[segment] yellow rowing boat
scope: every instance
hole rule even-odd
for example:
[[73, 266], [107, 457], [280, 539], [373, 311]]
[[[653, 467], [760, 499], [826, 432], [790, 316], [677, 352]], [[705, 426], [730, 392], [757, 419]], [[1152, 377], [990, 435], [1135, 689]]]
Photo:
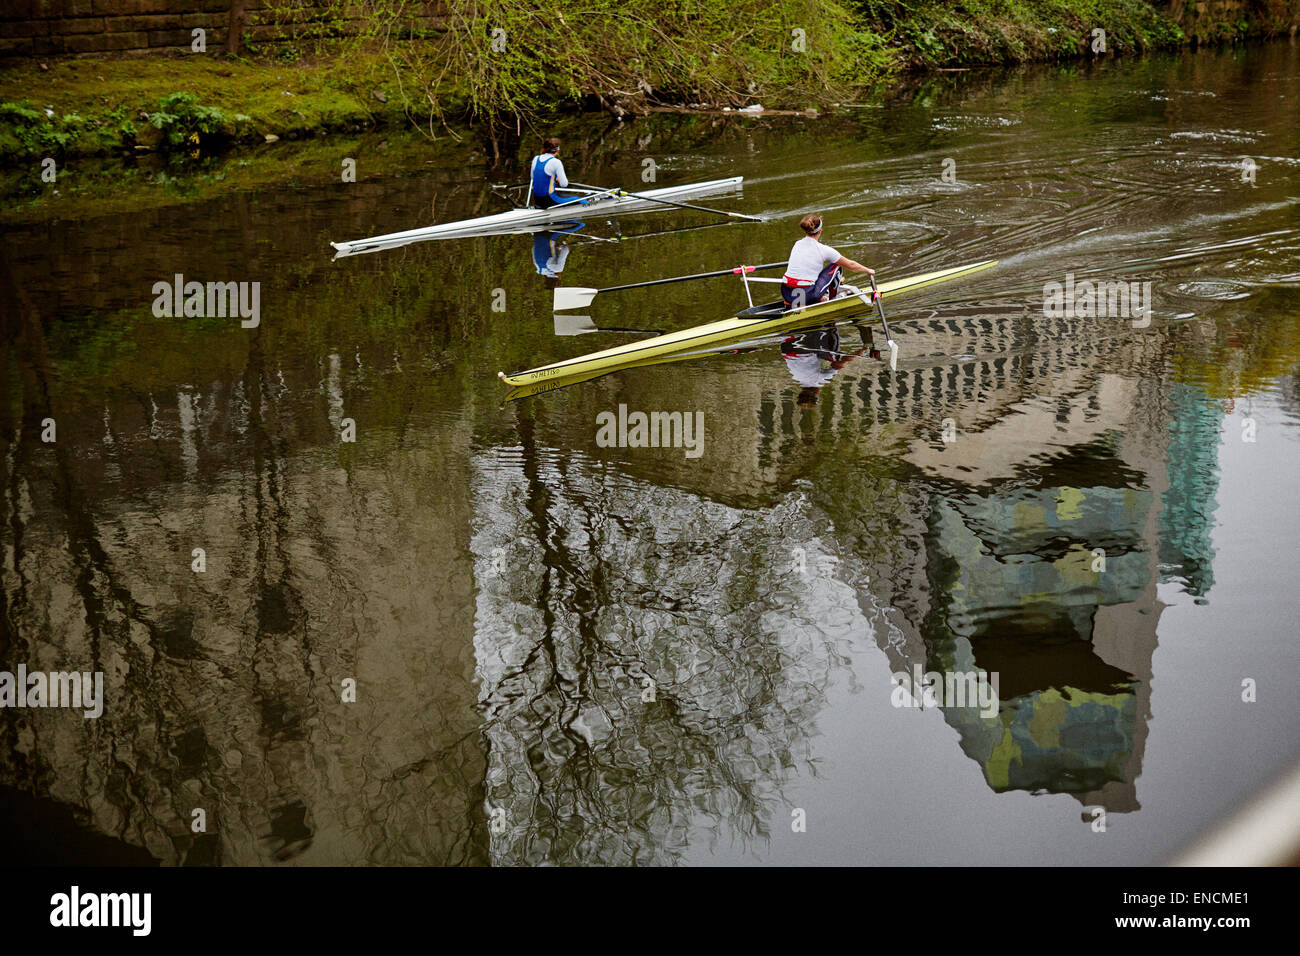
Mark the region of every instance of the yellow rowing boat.
[[[498, 377], [511, 387], [544, 386], [553, 381], [571, 384], [605, 374], [678, 356], [684, 358], [711, 348], [790, 329], [831, 321], [859, 309], [870, 308], [870, 293], [845, 285], [835, 299], [791, 309], [779, 301], [749, 308], [728, 319], [626, 344], [535, 368], [508, 374], [499, 371]], [[996, 265], [996, 259], [879, 283], [881, 298], [893, 297], [971, 274]], [[533, 393], [548, 389], [534, 388]]]

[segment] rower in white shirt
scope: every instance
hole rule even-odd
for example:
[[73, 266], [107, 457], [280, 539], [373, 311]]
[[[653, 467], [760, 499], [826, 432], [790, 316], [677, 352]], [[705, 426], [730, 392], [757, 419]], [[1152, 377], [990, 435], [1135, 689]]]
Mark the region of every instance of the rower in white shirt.
[[822, 217], [816, 214], [808, 214], [799, 223], [805, 235], [793, 245], [781, 288], [784, 301], [793, 308], [834, 298], [838, 293], [842, 268], [865, 274], [874, 274], [874, 270], [843, 256], [835, 249], [820, 242], [823, 225]]

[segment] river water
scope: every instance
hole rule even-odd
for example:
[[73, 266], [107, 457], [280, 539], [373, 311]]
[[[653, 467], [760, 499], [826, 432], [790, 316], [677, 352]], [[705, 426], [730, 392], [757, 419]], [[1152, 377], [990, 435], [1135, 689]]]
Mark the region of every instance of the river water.
[[[900, 354], [896, 371], [867, 354], [854, 326], [823, 356], [782, 344], [632, 370], [512, 402], [495, 376], [633, 340], [631, 331], [556, 335], [581, 323], [554, 319], [530, 235], [465, 238], [331, 260], [328, 243], [504, 209], [469, 144], [394, 136], [357, 140], [357, 183], [327, 171], [187, 198], [185, 174], [154, 177], [155, 200], [73, 215], [39, 202], [5, 214], [2, 670], [103, 672], [103, 716], [55, 708], [0, 711], [0, 785], [7, 839], [38, 859], [215, 864], [1162, 863], [1300, 757], [1294, 495], [1300, 457], [1300, 47], [1280, 45], [999, 72], [952, 72], [911, 85], [883, 106], [847, 106], [827, 117], [661, 116], [628, 126], [570, 120], [564, 157], [575, 180], [638, 186], [651, 159], [660, 185], [743, 174], [744, 193], [699, 201], [769, 217], [766, 223], [715, 225], [709, 215], [671, 210], [589, 223], [569, 237], [562, 284], [595, 287], [785, 258], [805, 211], [826, 216], [825, 241], [891, 279], [996, 257], [998, 267], [886, 303]], [[727, 317], [746, 303], [740, 280], [727, 278], [597, 297], [585, 312], [596, 327], [666, 331]], [[260, 320], [155, 317], [154, 283], [187, 279], [260, 282]], [[610, 447], [597, 422], [621, 407], [702, 421], [696, 447]], [[1044, 309], [1051, 283], [1122, 282], [1149, 316]], [[890, 674], [988, 677], [998, 694], [986, 709], [935, 697], [909, 707]], [[288, 169], [308, 145], [280, 142], [258, 157]]]

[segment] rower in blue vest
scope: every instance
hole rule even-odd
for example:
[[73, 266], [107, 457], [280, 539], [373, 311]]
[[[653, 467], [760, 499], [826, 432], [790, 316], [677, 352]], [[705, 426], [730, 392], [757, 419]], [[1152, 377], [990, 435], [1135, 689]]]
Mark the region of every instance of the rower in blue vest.
[[556, 137], [550, 137], [543, 142], [541, 154], [534, 158], [531, 165], [531, 206], [541, 209], [550, 208], [561, 201], [556, 194], [557, 188], [565, 188], [569, 185], [563, 164], [558, 157], [561, 141]]

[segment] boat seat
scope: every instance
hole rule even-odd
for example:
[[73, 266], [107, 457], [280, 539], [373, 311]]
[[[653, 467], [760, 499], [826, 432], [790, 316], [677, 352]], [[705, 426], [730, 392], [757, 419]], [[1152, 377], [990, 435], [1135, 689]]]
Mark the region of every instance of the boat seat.
[[784, 301], [778, 301], [755, 306], [737, 313], [737, 318], [744, 319], [769, 318], [785, 312], [787, 307]]

